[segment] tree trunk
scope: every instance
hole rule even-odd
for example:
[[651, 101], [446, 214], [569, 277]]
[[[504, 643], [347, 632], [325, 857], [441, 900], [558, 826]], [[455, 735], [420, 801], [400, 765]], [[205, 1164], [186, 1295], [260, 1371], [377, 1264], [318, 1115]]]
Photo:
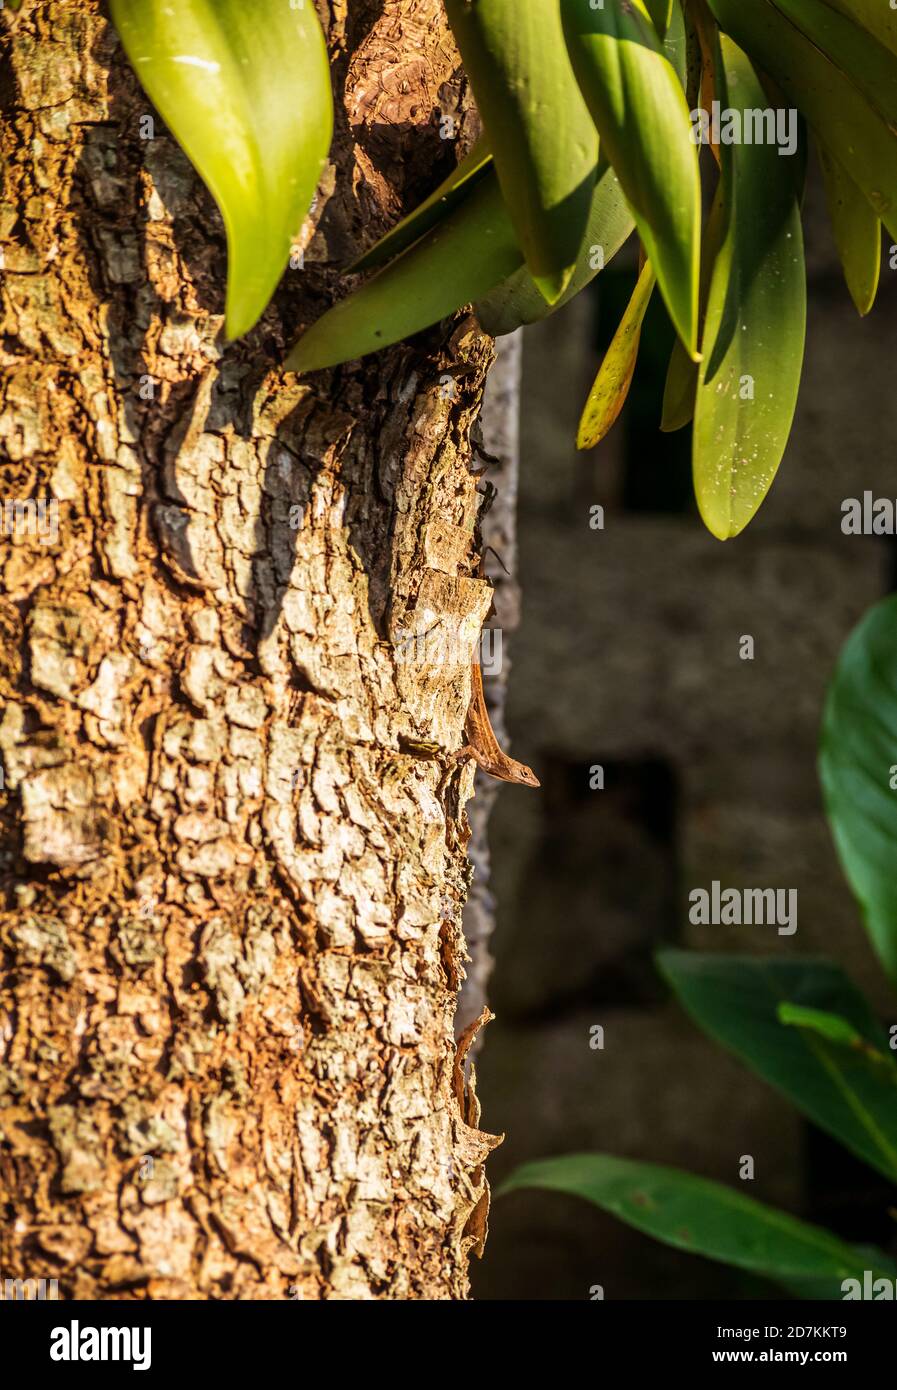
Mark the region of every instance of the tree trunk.
[[[426, 751], [462, 746], [471, 655], [492, 596], [478, 572], [480, 493], [469, 440], [493, 346], [466, 317], [353, 366], [302, 379], [279, 372], [285, 346], [345, 288], [337, 268], [417, 200], [451, 164], [476, 131], [439, 0], [334, 0], [321, 8], [333, 60], [338, 130], [303, 252], [258, 329], [238, 344], [224, 344], [225, 235], [214, 205], [143, 96], [97, 0], [26, 0], [19, 14], [0, 11], [3, 190], [0, 204], [3, 503], [0, 698], [3, 912], [0, 918], [0, 1278], [57, 1278], [64, 1298], [464, 1298], [468, 1255], [484, 1238], [487, 1189], [482, 1165], [495, 1140], [481, 1132], [453, 1022], [465, 954], [460, 922], [468, 879], [466, 810], [474, 769]], [[453, 640], [435, 649], [407, 637], [436, 630]]]

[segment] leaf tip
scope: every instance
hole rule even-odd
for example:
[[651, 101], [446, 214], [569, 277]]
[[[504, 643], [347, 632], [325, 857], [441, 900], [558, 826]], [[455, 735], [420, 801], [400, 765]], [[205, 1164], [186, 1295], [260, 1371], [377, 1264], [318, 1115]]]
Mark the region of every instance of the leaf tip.
[[533, 279], [543, 297], [548, 304], [552, 306], [556, 304], [567, 288], [576, 266], [570, 266], [560, 271], [539, 275], [533, 275]]

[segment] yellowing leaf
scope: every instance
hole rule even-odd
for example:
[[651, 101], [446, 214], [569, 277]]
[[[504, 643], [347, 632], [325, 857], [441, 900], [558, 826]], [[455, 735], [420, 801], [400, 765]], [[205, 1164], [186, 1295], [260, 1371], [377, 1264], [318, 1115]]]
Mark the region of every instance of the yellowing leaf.
[[529, 269], [549, 304], [559, 299], [571, 277], [588, 215], [598, 158], [598, 138], [572, 72], [563, 37], [557, 0], [494, 0], [445, 0], [446, 11], [471, 82], [494, 158], [501, 189]]
[[564, 29], [573, 67], [600, 135], [602, 156], [610, 160], [631, 205], [642, 241], [675, 327], [690, 355], [697, 356], [699, 256], [701, 205], [698, 159], [687, 102], [680, 82], [650, 22], [631, 0], [607, 0], [602, 8], [592, 8], [588, 0], [561, 0]]
[[229, 257], [225, 328], [230, 339], [247, 332], [263, 313], [288, 262], [291, 246], [308, 211], [329, 147], [333, 121], [329, 66], [323, 33], [311, 0], [297, 8], [282, 0], [111, 0], [112, 16], [131, 63], [152, 102], [218, 203], [226, 227]]
[[577, 448], [584, 449], [592, 448], [602, 440], [616, 421], [627, 397], [636, 365], [642, 323], [656, 282], [656, 277], [650, 263], [646, 261], [625, 312], [602, 362], [586, 403], [580, 423], [577, 438]]

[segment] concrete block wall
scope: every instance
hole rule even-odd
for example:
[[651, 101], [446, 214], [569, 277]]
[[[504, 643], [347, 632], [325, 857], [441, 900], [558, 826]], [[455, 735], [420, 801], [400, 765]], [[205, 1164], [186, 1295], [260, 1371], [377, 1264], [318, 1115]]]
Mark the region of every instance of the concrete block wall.
[[[544, 775], [544, 792], [503, 789], [492, 819], [492, 861], [500, 914], [491, 995], [498, 1017], [488, 1030], [478, 1070], [486, 1124], [510, 1136], [490, 1162], [494, 1181], [528, 1158], [594, 1149], [673, 1164], [737, 1185], [741, 1155], [756, 1159], [750, 1195], [813, 1216], [834, 1179], [796, 1111], [699, 1033], [667, 996], [651, 968], [651, 951], [666, 941], [702, 950], [825, 955], [841, 963], [869, 994], [882, 1017], [897, 1022], [897, 1002], [884, 985], [833, 852], [816, 777], [816, 743], [825, 690], [844, 639], [869, 606], [894, 586], [896, 541], [841, 534], [841, 502], [864, 491], [897, 498], [897, 395], [893, 343], [897, 285], [885, 254], [881, 298], [870, 318], [860, 321], [843, 287], [815, 181], [806, 208], [810, 301], [806, 363], [794, 433], [779, 476], [759, 516], [743, 536], [723, 546], [705, 532], [693, 507], [677, 512], [627, 509], [623, 502], [645, 446], [644, 421], [625, 418], [592, 455], [577, 455], [573, 443], [578, 415], [598, 362], [596, 319], [617, 275], [525, 334], [519, 529], [522, 624], [513, 639], [508, 721], [515, 754]], [[584, 1298], [600, 1283], [607, 1297], [749, 1297], [758, 1287], [700, 1259], [663, 1249], [571, 1199], [519, 1193], [496, 1202], [486, 1260], [474, 1276], [479, 1297]], [[719, 879], [725, 886], [796, 888], [799, 930], [786, 938], [770, 927], [698, 927], [688, 922], [688, 891]], [[844, 1228], [862, 1238], [866, 1219], [862, 1169], [848, 1170]], [[589, 790], [590, 767], [605, 767], [605, 790]], [[590, 507], [605, 506], [604, 530], [590, 530]], [[605, 1027], [604, 1050], [588, 1046], [594, 1024]], [[754, 660], [738, 657], [743, 635], [754, 637]]]

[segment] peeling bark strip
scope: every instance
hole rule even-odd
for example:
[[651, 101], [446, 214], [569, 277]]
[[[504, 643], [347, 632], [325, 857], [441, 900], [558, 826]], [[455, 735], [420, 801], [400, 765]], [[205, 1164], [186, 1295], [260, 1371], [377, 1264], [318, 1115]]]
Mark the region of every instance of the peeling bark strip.
[[[466, 145], [471, 119], [439, 0], [333, 1], [326, 19], [342, 111], [304, 260], [248, 340], [223, 346], [224, 236], [213, 204], [142, 95], [96, 0], [27, 0], [18, 15], [0, 12], [2, 326], [0, 444], [4, 498], [58, 501], [56, 541], [22, 523], [0, 536], [0, 714], [2, 873], [0, 1036], [0, 1276], [57, 1279], [64, 1298], [464, 1298], [468, 1252], [484, 1235], [484, 1161], [495, 1140], [481, 1131], [451, 1033], [464, 952], [459, 920], [468, 877], [465, 809], [474, 773], [409, 750], [427, 741], [458, 749], [469, 696], [469, 660], [492, 593], [477, 576], [478, 495], [469, 441], [492, 346], [468, 320], [346, 369], [299, 381], [276, 370], [286, 341], [338, 292], [340, 265], [425, 192], [456, 157], [439, 133], [451, 113]], [[456, 662], [402, 660], [404, 638], [441, 629], [455, 635]]]

